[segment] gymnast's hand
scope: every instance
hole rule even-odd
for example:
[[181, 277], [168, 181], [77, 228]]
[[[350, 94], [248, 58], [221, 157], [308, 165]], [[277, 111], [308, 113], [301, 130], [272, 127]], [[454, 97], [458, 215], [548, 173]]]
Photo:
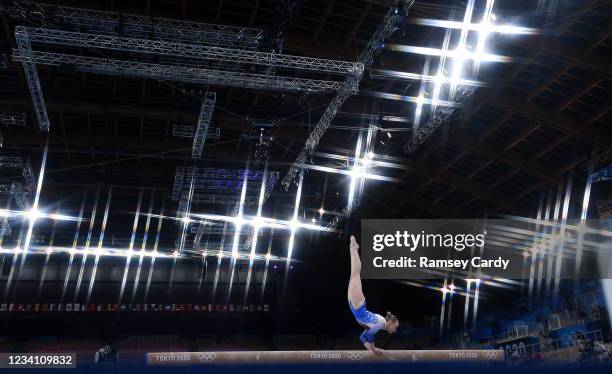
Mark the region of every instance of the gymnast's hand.
[[359, 247], [359, 246], [354, 236], [352, 235], [351, 234], [350, 241], [350, 250], [353, 251], [358, 251]]
[[365, 341], [364, 345], [367, 350], [370, 351], [378, 356], [382, 356], [384, 351], [383, 349], [378, 348], [374, 346], [374, 343], [366, 342]]

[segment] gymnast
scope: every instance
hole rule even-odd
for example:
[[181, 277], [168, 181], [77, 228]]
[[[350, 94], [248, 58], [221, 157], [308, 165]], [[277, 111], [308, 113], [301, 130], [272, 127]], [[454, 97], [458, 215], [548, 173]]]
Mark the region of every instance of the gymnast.
[[377, 354], [382, 354], [383, 350], [374, 346], [374, 337], [378, 331], [384, 330], [391, 334], [395, 333], [399, 325], [398, 319], [388, 311], [385, 317], [371, 312], [366, 309], [366, 301], [362, 289], [361, 278], [360, 274], [361, 270], [361, 263], [358, 251], [359, 247], [354, 236], [350, 236], [350, 245], [349, 245], [351, 260], [351, 272], [348, 287], [348, 296], [349, 306], [358, 323], [366, 330], [360, 335], [360, 340], [366, 349]]

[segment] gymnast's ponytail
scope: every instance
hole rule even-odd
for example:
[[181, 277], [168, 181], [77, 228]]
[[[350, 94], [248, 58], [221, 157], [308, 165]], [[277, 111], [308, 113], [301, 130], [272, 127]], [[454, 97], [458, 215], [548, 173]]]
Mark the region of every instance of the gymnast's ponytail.
[[393, 315], [390, 311], [387, 311], [385, 318], [386, 321], [397, 322], [399, 322], [398, 321], [397, 317]]

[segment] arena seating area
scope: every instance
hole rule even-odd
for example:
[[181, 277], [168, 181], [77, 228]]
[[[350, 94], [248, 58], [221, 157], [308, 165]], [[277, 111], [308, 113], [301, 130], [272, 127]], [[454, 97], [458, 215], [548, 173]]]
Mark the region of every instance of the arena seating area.
[[[478, 329], [468, 332], [460, 330], [440, 340], [437, 326], [426, 324], [421, 327], [406, 325], [393, 337], [382, 335], [377, 338], [377, 345], [386, 349], [448, 348], [453, 349], [504, 349], [509, 359], [518, 361], [581, 360], [607, 348], [610, 353], [610, 332], [603, 304], [603, 296], [597, 282], [584, 282], [579, 289], [564, 290], [556, 301], [544, 300], [540, 306], [533, 306], [529, 313], [520, 299], [515, 310], [492, 311], [479, 317]], [[92, 362], [95, 353], [102, 347], [108, 344], [117, 350], [121, 362], [141, 362], [147, 352], [229, 351], [280, 350], [345, 350], [362, 349], [356, 330], [343, 336], [320, 336], [313, 334], [232, 334], [224, 336], [208, 335], [193, 337], [174, 335], [133, 335], [121, 337], [110, 342], [102, 339], [62, 339], [54, 337], [41, 337], [37, 339], [23, 340], [0, 338], [0, 351], [11, 352], [76, 352], [80, 362]]]
[[456, 331], [446, 344], [459, 348], [501, 348], [505, 350], [508, 357], [527, 359], [537, 356], [541, 357], [569, 359], [579, 357], [575, 353], [582, 344], [605, 344], [611, 340], [608, 318], [604, 308], [605, 302], [601, 288], [597, 282], [582, 282], [578, 288], [564, 288], [560, 293], [560, 297], [555, 300], [543, 299], [540, 304], [528, 308], [523, 300], [516, 301], [514, 310], [500, 311], [490, 315], [482, 315], [479, 319], [479, 328], [467, 334], [463, 331]]

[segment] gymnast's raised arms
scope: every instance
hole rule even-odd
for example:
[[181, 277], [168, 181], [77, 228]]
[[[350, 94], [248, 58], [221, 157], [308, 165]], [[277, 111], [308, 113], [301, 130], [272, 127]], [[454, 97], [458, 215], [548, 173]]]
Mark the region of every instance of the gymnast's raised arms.
[[359, 246], [354, 236], [351, 236], [349, 247], [351, 262], [351, 272], [348, 287], [348, 298], [349, 306], [358, 323], [364, 328], [364, 332], [360, 336], [360, 340], [368, 350], [378, 354], [382, 354], [382, 350], [374, 346], [374, 339], [377, 331], [384, 330], [391, 334], [395, 333], [399, 324], [398, 319], [388, 311], [385, 317], [371, 312], [366, 309], [366, 300], [362, 290], [361, 275], [361, 263], [359, 255]]

